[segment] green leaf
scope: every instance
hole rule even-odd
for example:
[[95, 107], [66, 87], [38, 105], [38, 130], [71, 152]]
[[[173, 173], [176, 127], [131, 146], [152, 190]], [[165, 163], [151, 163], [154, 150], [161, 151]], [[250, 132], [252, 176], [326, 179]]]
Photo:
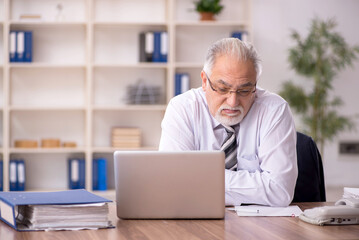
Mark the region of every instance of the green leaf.
[[288, 102], [291, 108], [300, 113], [306, 112], [308, 108], [308, 98], [305, 93], [303, 89], [301, 87], [297, 86], [292, 83], [288, 81], [283, 84], [283, 90], [278, 94], [280, 95]]

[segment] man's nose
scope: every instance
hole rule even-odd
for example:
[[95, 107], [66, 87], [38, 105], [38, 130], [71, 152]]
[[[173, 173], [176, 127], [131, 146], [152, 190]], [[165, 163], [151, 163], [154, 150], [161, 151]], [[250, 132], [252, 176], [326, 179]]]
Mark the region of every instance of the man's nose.
[[239, 94], [237, 94], [237, 93], [233, 91], [234, 92], [229, 92], [227, 98], [227, 104], [231, 107], [235, 107], [239, 105], [240, 99]]

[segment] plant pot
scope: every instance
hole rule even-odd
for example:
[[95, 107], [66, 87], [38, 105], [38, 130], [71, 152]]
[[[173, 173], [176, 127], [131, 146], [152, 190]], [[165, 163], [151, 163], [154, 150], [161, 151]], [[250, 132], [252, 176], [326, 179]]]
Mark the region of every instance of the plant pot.
[[200, 20], [203, 21], [213, 21], [215, 20], [214, 15], [212, 12], [200, 12], [200, 16], [201, 16]]

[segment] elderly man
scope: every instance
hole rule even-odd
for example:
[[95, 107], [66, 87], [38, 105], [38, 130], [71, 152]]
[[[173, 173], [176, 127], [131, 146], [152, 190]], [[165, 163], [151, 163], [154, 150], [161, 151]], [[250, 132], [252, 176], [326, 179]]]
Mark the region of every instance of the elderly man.
[[287, 206], [292, 201], [296, 180], [298, 175], [296, 153], [296, 132], [291, 112], [287, 102], [277, 95], [258, 87], [257, 83], [261, 70], [260, 60], [256, 51], [252, 45], [233, 38], [225, 38], [215, 43], [209, 48], [201, 75], [202, 87], [194, 89], [173, 98], [168, 105], [162, 124], [162, 132], [159, 149], [163, 151], [184, 150], [223, 150], [226, 156], [225, 163], [226, 168], [225, 175], [226, 205], [238, 205], [244, 203], [262, 204], [272, 206]]

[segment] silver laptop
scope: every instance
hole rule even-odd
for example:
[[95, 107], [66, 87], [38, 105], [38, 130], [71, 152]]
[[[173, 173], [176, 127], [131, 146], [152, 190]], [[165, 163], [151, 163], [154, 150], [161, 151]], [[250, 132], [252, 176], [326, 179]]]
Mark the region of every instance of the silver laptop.
[[117, 215], [119, 218], [130, 219], [193, 219], [197, 218], [204, 219], [219, 219], [224, 217], [225, 205], [225, 196], [224, 190], [225, 184], [224, 169], [225, 157], [224, 152], [218, 151], [192, 151], [170, 152], [148, 151], [115, 151], [114, 156], [115, 179], [116, 191]]

